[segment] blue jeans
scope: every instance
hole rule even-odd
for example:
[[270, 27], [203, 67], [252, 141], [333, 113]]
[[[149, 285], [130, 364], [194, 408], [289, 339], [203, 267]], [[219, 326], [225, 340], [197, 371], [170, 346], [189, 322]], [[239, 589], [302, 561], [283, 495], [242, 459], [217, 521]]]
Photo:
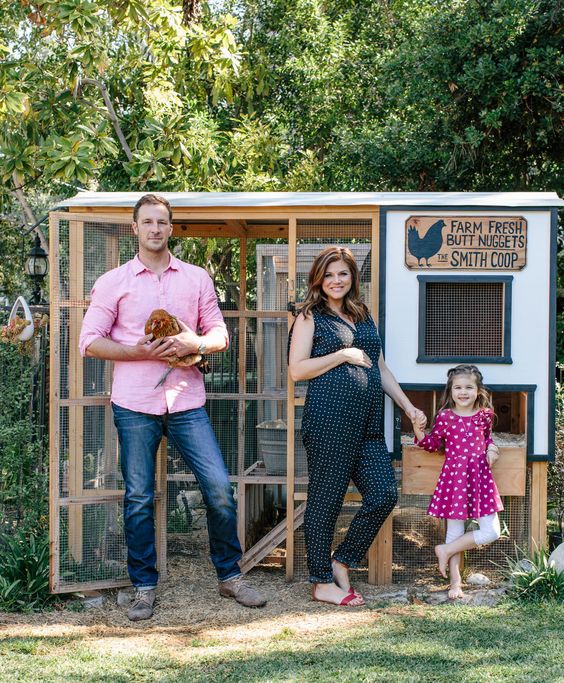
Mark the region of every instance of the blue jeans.
[[124, 516], [125, 533], [128, 549], [128, 572], [134, 587], [155, 587], [157, 582], [154, 516], [155, 467], [157, 450], [164, 434], [176, 445], [198, 482], [206, 506], [211, 557], [220, 581], [225, 581], [241, 574], [238, 563], [242, 554], [237, 534], [236, 507], [225, 464], [207, 414], [204, 408], [160, 415], [153, 415], [132, 411], [112, 403], [113, 412], [121, 449], [121, 468], [125, 483]]

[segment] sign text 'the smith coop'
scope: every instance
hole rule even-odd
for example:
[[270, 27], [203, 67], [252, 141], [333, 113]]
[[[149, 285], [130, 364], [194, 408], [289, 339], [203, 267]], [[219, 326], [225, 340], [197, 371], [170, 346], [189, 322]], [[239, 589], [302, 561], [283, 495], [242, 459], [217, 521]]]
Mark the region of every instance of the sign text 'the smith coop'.
[[419, 269], [521, 270], [526, 264], [527, 228], [527, 220], [521, 216], [410, 216], [405, 223], [405, 262], [408, 268]]

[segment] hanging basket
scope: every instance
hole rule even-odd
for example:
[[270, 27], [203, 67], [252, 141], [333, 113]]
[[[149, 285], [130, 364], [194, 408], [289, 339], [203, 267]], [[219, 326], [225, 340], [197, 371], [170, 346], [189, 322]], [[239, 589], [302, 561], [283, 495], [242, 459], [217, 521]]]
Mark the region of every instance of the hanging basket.
[[[11, 310], [9, 317], [8, 327], [14, 327], [20, 321], [25, 321], [26, 323], [21, 332], [13, 337], [14, 341], [24, 342], [29, 340], [33, 337], [34, 331], [34, 323], [32, 314], [26, 301], [23, 296], [18, 296]], [[24, 317], [17, 314], [20, 308]]]

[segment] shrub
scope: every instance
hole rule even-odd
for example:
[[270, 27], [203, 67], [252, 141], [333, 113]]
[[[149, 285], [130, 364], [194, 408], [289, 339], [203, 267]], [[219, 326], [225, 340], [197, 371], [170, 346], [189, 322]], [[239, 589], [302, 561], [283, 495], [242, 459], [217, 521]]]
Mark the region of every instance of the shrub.
[[33, 374], [35, 369], [30, 358], [21, 356], [13, 345], [0, 344], [0, 372], [6, 390], [0, 393], [0, 533], [12, 533], [16, 527], [31, 532], [44, 527], [48, 510], [48, 474], [46, 441], [39, 432], [32, 409]]
[[3, 534], [0, 538], [0, 552], [2, 559], [0, 566], [0, 610], [12, 612], [17, 611], [32, 611], [42, 609], [56, 598], [48, 593], [49, 573], [49, 542], [46, 532], [24, 534], [20, 529], [14, 535]]
[[[556, 438], [555, 461], [548, 464], [548, 516], [551, 521], [556, 524], [561, 535], [564, 534], [564, 386], [562, 382], [557, 382], [556, 389]], [[563, 370], [562, 366], [558, 367]]]
[[508, 596], [515, 600], [523, 602], [542, 602], [555, 601], [559, 603], [564, 603], [564, 572], [557, 571], [553, 564], [549, 564], [549, 556], [547, 550], [543, 547], [536, 550], [530, 558], [516, 547], [516, 559], [507, 557], [508, 567], [506, 575], [510, 582], [510, 587], [508, 591]]

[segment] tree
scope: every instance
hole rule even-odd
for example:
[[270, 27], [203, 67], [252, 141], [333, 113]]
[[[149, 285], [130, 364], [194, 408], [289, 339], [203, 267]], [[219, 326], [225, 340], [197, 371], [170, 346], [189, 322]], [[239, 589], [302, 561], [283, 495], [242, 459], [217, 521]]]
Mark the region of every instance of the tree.
[[[33, 224], [59, 197], [71, 195], [80, 187], [104, 190], [533, 190], [558, 189], [561, 155], [558, 134], [562, 106], [558, 94], [558, 76], [562, 69], [557, 30], [561, 17], [561, 2], [541, 0], [226, 0], [222, 3], [164, 0], [18, 0], [0, 0], [0, 173], [5, 185], [0, 190], [0, 220], [12, 226]], [[214, 267], [227, 263], [218, 244], [212, 254], [210, 242], [203, 249]]]
[[318, 188], [334, 190], [558, 190], [560, 163], [559, 124], [562, 108], [558, 81], [563, 66], [558, 34], [562, 13], [560, 3], [552, 0], [457, 0], [336, 2], [316, 0], [257, 0], [243, 3], [240, 40], [249, 56], [249, 67], [259, 85], [251, 104], [255, 111], [275, 117], [289, 133], [292, 150], [303, 149], [319, 161]]

